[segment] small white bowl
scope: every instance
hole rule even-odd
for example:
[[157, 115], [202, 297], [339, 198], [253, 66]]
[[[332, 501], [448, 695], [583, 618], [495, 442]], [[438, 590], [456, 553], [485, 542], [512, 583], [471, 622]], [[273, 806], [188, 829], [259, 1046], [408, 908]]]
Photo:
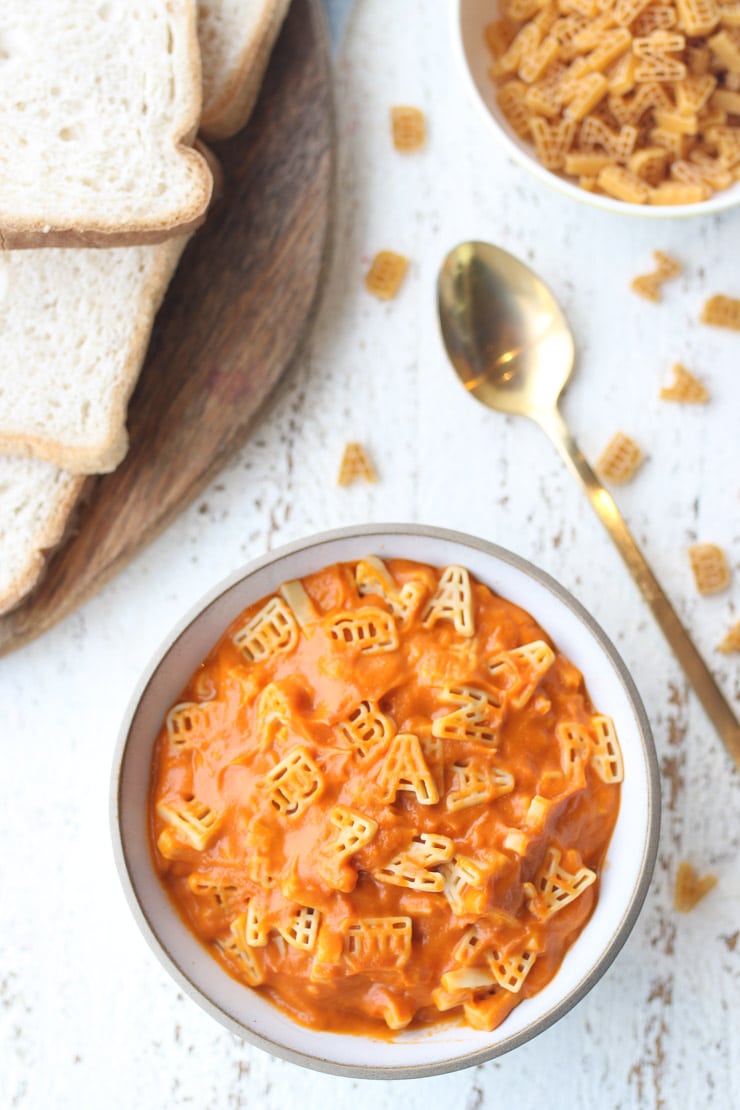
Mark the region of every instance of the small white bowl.
[[[277, 550], [243, 568], [216, 587], [187, 614], [161, 647], [141, 680], [125, 716], [115, 756], [111, 803], [112, 832], [116, 862], [130, 907], [149, 945], [179, 985], [226, 1028], [273, 1054], [322, 1071], [364, 1078], [402, 1078], [427, 1076], [478, 1064], [523, 1044], [558, 1020], [595, 985], [614, 959], [634, 925], [646, 895], [657, 851], [660, 819], [659, 774], [650, 728], [638, 694], [617, 652], [590, 616], [561, 586], [521, 558], [487, 542], [454, 532], [414, 525], [379, 525], [349, 528], [319, 535]], [[440, 566], [459, 563], [496, 592], [528, 610], [584, 675], [594, 706], [614, 719], [623, 753], [625, 771], [619, 814], [601, 877], [600, 892], [595, 911], [551, 982], [539, 994], [520, 1003], [500, 1027], [488, 1034], [459, 1025], [401, 1032], [391, 1040], [314, 1031], [296, 1023], [258, 993], [234, 981], [184, 925], [154, 870], [148, 835], [148, 795], [153, 745], [168, 707], [175, 701], [194, 670], [236, 615], [250, 604], [275, 591], [282, 581], [303, 576], [335, 562], [355, 560], [369, 554], [412, 559]]]
[[484, 27], [498, 17], [499, 0], [452, 0], [453, 36], [459, 61], [470, 95], [481, 110], [495, 141], [501, 144], [511, 157], [545, 184], [578, 201], [610, 212], [654, 218], [672, 218], [707, 215], [727, 209], [740, 203], [740, 182], [698, 203], [674, 206], [633, 204], [585, 190], [543, 166], [536, 157], [532, 145], [521, 139], [511, 127], [496, 102], [496, 88], [488, 73], [491, 62], [491, 56], [484, 38]]

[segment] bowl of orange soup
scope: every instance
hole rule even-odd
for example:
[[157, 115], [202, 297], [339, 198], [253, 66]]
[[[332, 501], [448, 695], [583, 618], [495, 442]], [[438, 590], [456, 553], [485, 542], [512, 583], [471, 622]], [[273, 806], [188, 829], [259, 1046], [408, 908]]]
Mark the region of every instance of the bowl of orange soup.
[[617, 652], [595, 622], [561, 586], [518, 556], [471, 536], [415, 525], [377, 525], [326, 533], [272, 552], [221, 583], [180, 622], [146, 670], [123, 722], [112, 784], [112, 828], [118, 868], [132, 912], [154, 952], [179, 985], [227, 1028], [277, 1056], [335, 1074], [382, 1078], [431, 1075], [483, 1062], [522, 1044], [558, 1020], [597, 983], [624, 943], [644, 902], [655, 859], [659, 827], [659, 778], [650, 729], [638, 693]]

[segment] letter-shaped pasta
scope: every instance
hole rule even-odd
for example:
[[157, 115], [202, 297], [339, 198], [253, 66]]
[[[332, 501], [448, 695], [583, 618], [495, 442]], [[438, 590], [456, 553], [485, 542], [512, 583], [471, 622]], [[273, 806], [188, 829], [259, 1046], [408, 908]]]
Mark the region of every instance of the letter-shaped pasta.
[[307, 951], [311, 951], [315, 946], [318, 934], [321, 917], [320, 911], [316, 907], [300, 906], [291, 916], [286, 924], [278, 926], [278, 931], [285, 941], [293, 947]]
[[[379, 252], [374, 256], [365, 277], [365, 288], [372, 294], [382, 300], [391, 300], [397, 295], [408, 268], [408, 258], [394, 251], [384, 250]], [[365, 467], [360, 472], [360, 476], [367, 477], [367, 481], [375, 481], [375, 473], [365, 456]], [[345, 460], [343, 461], [340, 474], [339, 484], [348, 484], [341, 480], [345, 470]], [[356, 465], [351, 472], [352, 474], [361, 469]]]
[[269, 929], [266, 920], [266, 905], [263, 897], [254, 896], [249, 899], [244, 925], [244, 937], [247, 944], [252, 947], [263, 947], [268, 943]]
[[719, 20], [721, 12], [714, 0], [676, 0], [676, 5], [679, 17], [679, 24], [686, 33], [693, 37], [700, 37], [709, 34], [716, 26]]
[[407, 916], [359, 918], [347, 926], [344, 936], [344, 956], [348, 969], [352, 974], [367, 970], [375, 971], [382, 970], [402, 969], [408, 961], [411, 953], [412, 929], [412, 919]]
[[675, 363], [673, 367], [673, 382], [668, 386], [661, 388], [659, 395], [660, 399], [668, 401], [683, 403], [694, 403], [703, 404], [709, 400], [709, 393], [706, 387], [680, 363]]
[[445, 765], [445, 752], [443, 739], [433, 736], [430, 729], [426, 727], [418, 733], [423, 756], [438, 788], [440, 784], [444, 785]]
[[377, 822], [343, 805], [336, 805], [329, 813], [329, 821], [338, 831], [338, 835], [322, 849], [320, 868], [322, 876], [331, 888], [348, 893], [354, 889], [357, 881], [357, 871], [348, 862], [350, 857], [373, 840], [378, 830]]
[[459, 707], [449, 714], [434, 719], [432, 723], [432, 735], [445, 740], [476, 741], [490, 747], [495, 747], [498, 742], [498, 732], [503, 718], [504, 708], [503, 700], [496, 695], [468, 685], [445, 685], [442, 691], [441, 700]]
[[341, 734], [348, 740], [355, 752], [358, 759], [364, 762], [370, 755], [379, 755], [396, 733], [396, 727], [392, 719], [382, 712], [374, 699], [366, 699], [360, 703], [338, 727]]
[[485, 948], [477, 925], [471, 925], [465, 931], [453, 949], [452, 956], [457, 964], [468, 966], [476, 962], [483, 952]]
[[441, 892], [445, 881], [442, 874], [430, 869], [452, 859], [455, 849], [454, 840], [443, 835], [422, 833], [411, 841], [410, 845], [373, 873], [376, 878], [383, 882], [414, 890]]
[[277, 653], [285, 653], [291, 651], [297, 645], [299, 634], [298, 627], [291, 611], [281, 598], [273, 597], [233, 637], [233, 642], [249, 662], [257, 662]]
[[494, 947], [486, 956], [489, 967], [498, 985], [514, 994], [519, 992], [537, 957], [537, 953], [526, 948], [518, 952], [505, 956]]
[[208, 706], [193, 702], [183, 702], [172, 707], [166, 715], [166, 728], [169, 739], [173, 746], [182, 749], [189, 748], [200, 740], [209, 728], [210, 716]]
[[571, 873], [561, 865], [561, 850], [550, 846], [546, 853], [544, 863], [533, 884], [524, 884], [524, 890], [527, 895], [530, 912], [542, 922], [577, 898], [587, 888], [596, 880], [596, 873], [584, 866]]
[[245, 868], [247, 876], [250, 880], [264, 890], [274, 887], [277, 883], [276, 877], [272, 874], [271, 851], [274, 833], [264, 821], [256, 819], [252, 821], [245, 837]]
[[[530, 128], [532, 113], [528, 101], [528, 89], [524, 82], [515, 79], [511, 79], [501, 86], [497, 93], [497, 102], [507, 121], [515, 132], [522, 138], [526, 139], [530, 134]], [[557, 110], [561, 107], [557, 104]]]
[[340, 613], [330, 618], [328, 624], [329, 635], [335, 640], [354, 647], [368, 654], [393, 651], [398, 647], [398, 632], [394, 616], [376, 607], [366, 607], [355, 610]]
[[636, 126], [629, 124], [622, 126], [618, 132], [614, 131], [598, 116], [592, 115], [586, 117], [582, 125], [579, 137], [580, 147], [584, 150], [589, 150], [598, 147], [603, 148], [612, 158], [625, 160], [629, 158], [633, 151], [638, 138], [638, 130]]
[[471, 913], [481, 913], [484, 907], [485, 894], [484, 887], [485, 876], [481, 868], [474, 860], [462, 855], [456, 855], [450, 862], [441, 866], [445, 877], [444, 893], [454, 913], [459, 916]]
[[391, 110], [391, 120], [393, 144], [395, 149], [404, 153], [417, 151], [423, 147], [425, 140], [425, 117], [421, 110], [412, 106], [393, 106]]
[[227, 878], [216, 875], [210, 872], [201, 872], [194, 871], [187, 876], [187, 884], [190, 890], [198, 897], [208, 899], [220, 910], [227, 912], [232, 909], [237, 899], [239, 892], [238, 886]]
[[614, 15], [618, 23], [626, 27], [633, 23], [645, 8], [648, 7], [652, 0], [617, 0], [614, 10]]
[[305, 748], [297, 746], [266, 775], [264, 781], [271, 804], [282, 816], [293, 818], [298, 816], [323, 792], [324, 780], [322, 773]]
[[341, 805], [337, 805], [331, 810], [329, 816], [331, 822], [339, 831], [339, 836], [328, 846], [342, 861], [372, 841], [377, 831], [377, 822]]
[[624, 773], [622, 754], [612, 719], [604, 715], [593, 716], [591, 723], [592, 745], [592, 752], [591, 763], [598, 776], [606, 783], [618, 783], [622, 781]]
[[286, 736], [286, 727], [290, 724], [292, 716], [291, 706], [285, 693], [277, 683], [269, 683], [260, 693], [257, 702], [257, 709], [256, 728], [259, 747], [267, 747], [272, 743], [278, 733]]
[[195, 848], [200, 851], [205, 850], [217, 832], [220, 822], [220, 816], [205, 803], [194, 797], [170, 802], [159, 802], [156, 807], [158, 815], [181, 835]]
[[362, 597], [373, 593], [384, 600], [395, 617], [401, 620], [404, 627], [416, 613], [425, 597], [426, 587], [422, 581], [417, 580], [409, 581], [400, 588], [383, 561], [374, 556], [369, 556], [359, 561], [355, 569], [355, 579], [358, 592]]
[[502, 768], [496, 768], [487, 761], [472, 758], [455, 762], [452, 766], [452, 778], [445, 799], [445, 807], [450, 813], [476, 805], [485, 803], [511, 792], [514, 788], [514, 776]]
[[[685, 81], [676, 86], [675, 93], [677, 106], [681, 112], [699, 112], [704, 108], [717, 87], [717, 79], [711, 74], [688, 76]], [[669, 278], [676, 275], [664, 270], [665, 276]]]
[[261, 956], [239, 938], [241, 922], [236, 927], [236, 934], [232, 924], [232, 935], [227, 938], [215, 940], [215, 945], [227, 962], [235, 964], [246, 982], [251, 986], [260, 986], [264, 981], [264, 969]]
[[589, 759], [591, 744], [589, 732], [584, 726], [575, 722], [560, 722], [556, 727], [555, 732], [560, 750], [560, 761], [563, 774], [569, 782], [576, 781], [577, 788], [585, 787], [585, 767]]
[[[706, 301], [703, 307], [701, 315], [701, 322], [715, 326], [726, 327], [732, 330], [740, 331], [740, 298], [733, 298], [723, 294], [715, 294]], [[717, 141], [720, 161], [724, 163], [729, 167], [733, 167], [740, 158], [740, 134], [733, 128], [726, 127], [717, 129]]]
[[387, 804], [394, 801], [398, 790], [413, 792], [421, 804], [434, 805], [439, 799], [438, 789], [424, 758], [418, 737], [411, 733], [399, 733], [393, 739], [380, 771], [378, 783], [382, 792], [382, 800]]
[[578, 124], [576, 120], [564, 119], [557, 123], [550, 123], [539, 117], [533, 117], [530, 125], [538, 159], [549, 169], [556, 170], [563, 169], [565, 157], [571, 146]]
[[456, 632], [469, 638], [475, 634], [475, 627], [472, 592], [469, 575], [466, 569], [453, 565], [446, 568], [439, 581], [437, 589], [422, 614], [422, 622], [425, 628], [433, 628], [438, 621], [443, 620], [452, 622]]
[[620, 783], [623, 779], [623, 759], [615, 728], [612, 719], [603, 715], [597, 715], [592, 718], [588, 727], [575, 722], [560, 722], [556, 728], [556, 737], [560, 746], [562, 772], [571, 779], [575, 774], [581, 781], [583, 768], [589, 759], [594, 771], [604, 783]]
[[264, 906], [260, 905], [257, 898], [250, 898], [247, 912], [238, 915], [233, 920], [230, 927], [232, 935], [241, 949], [260, 947], [266, 947], [268, 940], [269, 930], [264, 919]]
[[720, 592], [726, 588], [730, 581], [731, 575], [726, 556], [722, 548], [714, 544], [704, 543], [691, 545], [688, 549], [690, 563], [698, 592], [704, 595]]
[[686, 76], [686, 67], [684, 63], [670, 55], [682, 52], [686, 44], [685, 35], [665, 30], [656, 30], [646, 36], [632, 38], [632, 50], [637, 62], [635, 66], [634, 77], [636, 82], [674, 82], [683, 80]]
[[489, 668], [491, 679], [506, 695], [506, 704], [515, 709], [521, 709], [527, 704], [539, 684], [554, 662], [555, 655], [552, 649], [541, 639], [508, 651], [501, 652], [490, 661]]

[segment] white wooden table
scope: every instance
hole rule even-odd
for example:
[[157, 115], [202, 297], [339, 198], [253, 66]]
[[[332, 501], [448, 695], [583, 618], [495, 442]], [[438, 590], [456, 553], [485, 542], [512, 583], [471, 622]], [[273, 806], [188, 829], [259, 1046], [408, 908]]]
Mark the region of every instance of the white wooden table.
[[[201, 499], [91, 603], [40, 640], [0, 663], [2, 722], [0, 892], [0, 1107], [67, 1108], [260, 1107], [406, 1107], [737, 1107], [740, 1103], [740, 780], [596, 517], [537, 427], [497, 416], [465, 396], [446, 363], [435, 321], [435, 275], [446, 250], [464, 238], [491, 239], [531, 262], [556, 292], [579, 339], [579, 368], [563, 409], [588, 458], [595, 459], [613, 432], [622, 428], [645, 447], [649, 459], [632, 485], [614, 491], [634, 533], [729, 697], [740, 699], [740, 656], [720, 656], [714, 646], [740, 614], [740, 337], [698, 324], [701, 302], [712, 292], [740, 293], [740, 212], [683, 222], [611, 217], [553, 194], [506, 160], [469, 104], [453, 60], [447, 5], [427, 0], [360, 0], [350, 17], [336, 67], [340, 171], [333, 254], [313, 337], [267, 408], [250, 442]], [[663, 774], [664, 820], [658, 866], [644, 912], [618, 961], [585, 1001], [535, 1042], [475, 1070], [398, 1085], [312, 1075], [238, 1041], [181, 994], [150, 953], [125, 904], [112, 862], [108, 828], [108, 786], [117, 727], [136, 678], [169, 628], [204, 590], [236, 566], [274, 546], [324, 528], [370, 520], [415, 520], [458, 528], [508, 546], [558, 578], [597, 618], [631, 667], [652, 722]], [[724, 594], [703, 599], [695, 593], [685, 549], [695, 539], [722, 544], [734, 565], [734, 582]], [[399, 299], [383, 305], [364, 292], [362, 278], [370, 256], [388, 246], [413, 260]], [[402, 158], [389, 145], [388, 110], [393, 103], [419, 104], [429, 116], [429, 144], [421, 155]], [[630, 278], [651, 268], [654, 247], [679, 255], [686, 270], [655, 307], [629, 293]], [[717, 888], [688, 916], [672, 910], [674, 868], [682, 857], [719, 876]], [[706, 381], [713, 397], [707, 406], [668, 406], [656, 394], [678, 359]], [[341, 448], [348, 438], [366, 443], [380, 472], [377, 486], [336, 487]]]

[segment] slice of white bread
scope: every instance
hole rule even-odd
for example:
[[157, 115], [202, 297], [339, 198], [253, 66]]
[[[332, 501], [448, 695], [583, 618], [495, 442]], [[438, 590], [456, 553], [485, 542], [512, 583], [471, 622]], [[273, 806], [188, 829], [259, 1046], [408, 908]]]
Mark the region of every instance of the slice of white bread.
[[35, 585], [45, 567], [45, 553], [57, 545], [63, 536], [71, 512], [82, 490], [86, 479], [72, 475], [40, 460], [0, 456], [0, 613], [4, 613], [16, 606]]
[[156, 243], [194, 228], [204, 218], [211, 191], [211, 175], [203, 157], [191, 148], [199, 122], [201, 103], [201, 75], [194, 0], [1, 0], [0, 17], [0, 246], [7, 248], [50, 246], [102, 246]]
[[198, 0], [198, 35], [201, 49], [203, 93], [201, 132], [207, 139], [222, 139], [233, 135], [244, 126], [254, 106], [271, 52], [289, 6], [290, 0]]
[[37, 457], [79, 474], [112, 471], [127, 451], [126, 410], [146, 352], [153, 320], [188, 237], [180, 236], [158, 245], [97, 250], [72, 249], [13, 251], [0, 254], [0, 329], [3, 351], [0, 361], [0, 452]]

